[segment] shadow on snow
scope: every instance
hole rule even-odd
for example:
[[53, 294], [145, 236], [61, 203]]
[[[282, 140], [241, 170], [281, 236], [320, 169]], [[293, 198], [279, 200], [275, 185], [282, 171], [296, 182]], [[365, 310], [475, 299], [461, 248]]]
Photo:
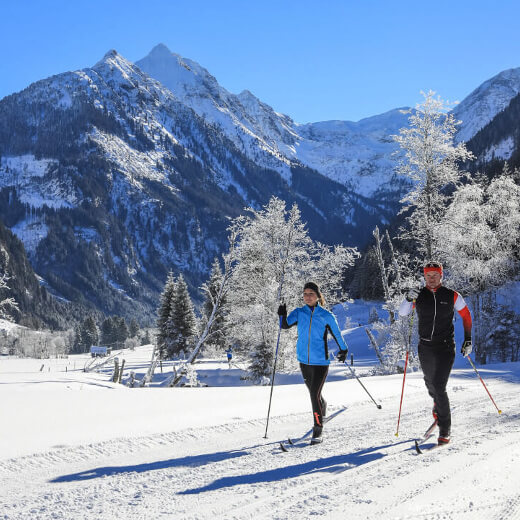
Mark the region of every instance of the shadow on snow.
[[[319, 472], [326, 472], [330, 473], [344, 471], [386, 457], [387, 453], [379, 451], [397, 445], [411, 442], [409, 439], [398, 443], [364, 449], [354, 453], [326, 457], [307, 462], [254, 473], [247, 473], [218, 479], [209, 484], [196, 488], [180, 491], [179, 494], [194, 494], [246, 484], [279, 481]], [[252, 454], [248, 447], [244, 449], [198, 455], [128, 466], [110, 466], [96, 468], [77, 473], [61, 476], [51, 480], [50, 483], [62, 483], [83, 481], [128, 473], [140, 473], [184, 466], [200, 467], [202, 465], [214, 463], [229, 459], [237, 458]], [[275, 445], [279, 442], [271, 442], [270, 445]], [[286, 457], [281, 452], [279, 457]], [[255, 445], [252, 449], [260, 447]]]
[[127, 473], [139, 473], [177, 467], [188, 466], [198, 467], [205, 464], [213, 463], [228, 459], [240, 457], [248, 454], [248, 452], [241, 450], [233, 450], [235, 451], [221, 452], [193, 456], [189, 456], [180, 458], [128, 466], [111, 466], [96, 468], [73, 474], [58, 477], [50, 481], [50, 483], [57, 483], [82, 481]]
[[409, 444], [411, 440], [406, 440], [398, 443], [368, 448], [352, 453], [321, 458], [304, 463], [253, 473], [220, 478], [209, 484], [196, 488], [184, 490], [178, 493], [182, 495], [189, 494], [195, 494], [246, 484], [253, 484], [278, 481], [289, 479], [320, 472], [332, 473], [345, 471], [386, 457], [389, 454], [378, 451], [380, 450], [405, 443]]

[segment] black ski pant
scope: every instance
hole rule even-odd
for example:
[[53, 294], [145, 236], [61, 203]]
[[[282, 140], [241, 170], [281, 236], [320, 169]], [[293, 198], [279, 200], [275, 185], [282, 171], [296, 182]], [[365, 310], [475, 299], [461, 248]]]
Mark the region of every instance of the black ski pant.
[[323, 413], [326, 406], [326, 402], [321, 395], [322, 389], [328, 373], [328, 365], [309, 365], [300, 363], [300, 367], [304, 381], [309, 391], [311, 400], [314, 422], [314, 426], [323, 426]]
[[453, 339], [449, 339], [444, 341], [434, 343], [421, 340], [418, 347], [419, 358], [424, 377], [424, 379], [429, 395], [434, 399], [434, 410], [438, 417], [438, 424], [440, 432], [445, 434], [449, 434], [451, 427], [451, 416], [449, 399], [447, 393], [446, 388], [448, 380], [455, 358], [455, 345]]

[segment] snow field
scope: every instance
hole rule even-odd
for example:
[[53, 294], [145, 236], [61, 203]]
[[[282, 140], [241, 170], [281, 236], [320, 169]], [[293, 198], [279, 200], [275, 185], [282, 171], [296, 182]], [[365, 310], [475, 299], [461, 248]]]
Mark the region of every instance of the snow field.
[[[331, 411], [346, 403], [348, 409], [326, 425], [323, 445], [293, 448], [282, 454], [277, 442], [290, 436], [297, 437], [309, 428], [312, 421], [306, 388], [297, 380], [275, 387], [268, 436], [264, 439], [269, 387], [231, 386], [168, 389], [164, 388], [131, 389], [108, 382], [108, 372], [58, 371], [73, 360], [51, 360], [50, 371], [39, 371], [41, 360], [0, 359], [0, 386], [2, 437], [0, 448], [0, 519], [110, 519], [114, 518], [237, 519], [353, 518], [492, 519], [520, 518], [520, 495], [517, 486], [520, 456], [520, 417], [518, 406], [519, 363], [478, 367], [503, 414], [499, 416], [471, 367], [454, 369], [448, 387], [453, 409], [453, 443], [418, 457], [412, 441], [429, 426], [431, 404], [419, 372], [407, 375], [399, 438], [395, 434], [402, 379], [400, 375], [363, 378], [363, 382], [383, 408], [378, 410], [355, 379], [342, 377], [346, 368], [335, 365], [323, 391]], [[227, 370], [227, 362], [208, 362], [208, 368], [223, 385], [224, 380], [239, 380], [239, 369]], [[144, 347], [126, 355], [128, 366], [144, 373], [150, 350]], [[77, 367], [81, 357], [75, 355]]]

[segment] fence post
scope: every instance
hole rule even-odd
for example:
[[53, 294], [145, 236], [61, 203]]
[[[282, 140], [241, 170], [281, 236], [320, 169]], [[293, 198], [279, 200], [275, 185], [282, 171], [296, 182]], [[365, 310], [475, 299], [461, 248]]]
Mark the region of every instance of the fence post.
[[112, 382], [117, 383], [119, 372], [119, 360], [116, 356], [116, 358], [114, 358], [114, 372], [112, 378]]

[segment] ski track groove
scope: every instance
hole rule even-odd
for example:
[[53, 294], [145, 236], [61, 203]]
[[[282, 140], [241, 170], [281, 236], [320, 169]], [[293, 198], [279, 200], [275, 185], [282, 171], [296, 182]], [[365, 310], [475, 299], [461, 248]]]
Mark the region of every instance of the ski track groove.
[[[504, 434], [518, 432], [520, 414], [491, 417], [487, 396], [469, 396], [463, 403], [468, 407], [462, 428], [476, 433], [438, 451], [416, 456], [412, 439], [388, 441], [396, 421], [393, 413], [381, 414], [375, 412], [364, 421], [358, 420], [372, 405], [357, 402], [329, 426], [324, 444], [283, 453], [278, 449], [278, 440], [257, 442], [265, 423], [262, 419], [242, 421], [218, 426], [128, 439], [120, 439], [74, 447], [61, 447], [46, 453], [0, 462], [0, 489], [21, 487], [22, 492], [6, 501], [0, 497], [0, 520], [41, 519], [69, 519], [72, 511], [75, 519], [114, 518], [168, 518], [201, 520], [205, 518], [239, 520], [247, 518], [280, 520], [318, 516], [341, 518], [356, 509], [348, 518], [410, 518], [434, 520], [451, 519], [453, 513], [470, 517], [478, 511], [485, 513], [481, 518], [503, 520], [519, 518], [520, 497], [513, 489], [492, 517], [489, 505], [476, 505], [428, 514], [420, 513], [402, 516], [399, 512], [417, 497], [456, 478], [478, 463], [472, 440], [480, 435], [493, 436], [492, 443], [499, 443]], [[419, 471], [428, 472], [428, 468], [448, 456], [458, 456], [462, 461], [454, 474], [423, 482], [422, 489], [410, 489], [410, 484], [387, 504], [380, 504], [380, 514], [374, 514], [374, 481], [379, 488], [393, 485], [392, 474], [402, 483]], [[94, 478], [49, 484], [55, 477], [92, 470], [96, 463], [105, 465], [107, 470]], [[284, 484], [274, 487], [268, 477], [255, 481], [254, 476], [304, 465], [305, 470], [277, 478]], [[180, 459], [187, 459], [186, 465], [148, 463], [142, 472], [138, 467], [141, 461], [150, 461], [150, 454], [177, 461], [176, 449], [180, 444], [183, 450]], [[411, 410], [402, 415], [402, 423], [409, 430], [422, 427], [429, 420]], [[291, 422], [300, 430], [308, 420], [308, 412], [273, 418], [273, 425]], [[136, 454], [136, 464], [111, 473], [109, 464], [122, 454]], [[347, 461], [373, 446], [381, 446], [373, 454], [381, 453], [382, 457], [355, 464]], [[218, 458], [218, 454], [201, 451], [204, 441], [217, 438], [223, 442], [211, 445], [236, 456]], [[237, 431], [247, 431], [251, 446], [237, 447], [230, 438]], [[504, 410], [515, 409], [517, 398], [500, 392], [497, 396]], [[408, 405], [424, 402], [425, 396], [409, 396]], [[484, 432], [480, 428], [483, 409], [489, 421]], [[202, 458], [202, 465], [190, 463], [190, 458]], [[505, 439], [498, 451], [507, 449], [510, 443]], [[332, 458], [330, 467], [319, 462]], [[198, 503], [205, 514], [195, 513]], [[365, 435], [367, 431], [375, 432], [373, 437]], [[344, 448], [337, 439], [344, 439]], [[391, 511], [399, 516], [387, 516]]]

